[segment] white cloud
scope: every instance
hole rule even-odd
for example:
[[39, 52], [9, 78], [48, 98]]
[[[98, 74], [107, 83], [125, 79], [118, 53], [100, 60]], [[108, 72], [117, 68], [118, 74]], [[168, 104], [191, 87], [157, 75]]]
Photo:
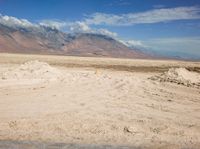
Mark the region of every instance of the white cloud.
[[21, 27], [19, 26], [26, 27], [30, 27], [37, 26], [37, 25], [32, 23], [25, 19], [18, 19], [14, 17], [10, 16], [5, 16], [7, 15], [4, 16], [0, 14], [0, 23], [4, 25], [6, 25], [12, 27]]
[[43, 20], [37, 23], [32, 23], [25, 19], [19, 19], [15, 17], [9, 16], [4, 15], [4, 16], [0, 14], [0, 23], [7, 26], [14, 27], [39, 27], [40, 25], [45, 26], [51, 27], [52, 28], [61, 29], [71, 25], [73, 23], [60, 21], [50, 20]]
[[191, 7], [183, 7], [169, 8], [155, 9], [144, 12], [134, 13], [123, 14], [119, 15], [102, 13], [95, 13], [91, 15], [87, 16], [89, 17], [85, 19], [85, 22], [88, 24], [101, 25], [105, 25], [122, 26], [138, 24], [147, 23], [155, 23], [171, 21], [180, 20], [199, 19], [200, 19], [200, 8], [198, 7], [193, 6]]
[[143, 48], [147, 47], [142, 41], [138, 40], [126, 40], [128, 41], [124, 40], [117, 40], [120, 42], [129, 47], [136, 48]]
[[92, 30], [86, 23], [77, 21], [77, 23], [76, 21], [73, 25], [72, 23], [70, 29], [72, 32], [92, 32]]
[[109, 31], [109, 30], [101, 28], [99, 29], [95, 29], [88, 26], [90, 25], [88, 25], [84, 22], [78, 22], [80, 21], [76, 22], [72, 24], [71, 23], [70, 29], [71, 31], [77, 33], [75, 32], [81, 33], [79, 32], [84, 33], [91, 33], [105, 35], [109, 36], [113, 38], [117, 37], [117, 33]]
[[112, 32], [106, 29], [98, 29], [97, 32], [98, 33], [100, 34], [109, 36], [115, 38], [119, 35], [118, 34], [114, 32]]
[[49, 20], [42, 20], [39, 24], [43, 26], [45, 26], [57, 29], [61, 29], [69, 25], [69, 24], [70, 23], [61, 21]]

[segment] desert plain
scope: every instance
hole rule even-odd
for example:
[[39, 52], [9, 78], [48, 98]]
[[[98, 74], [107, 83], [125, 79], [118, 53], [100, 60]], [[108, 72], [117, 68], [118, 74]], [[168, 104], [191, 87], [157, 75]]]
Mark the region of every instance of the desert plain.
[[41, 55], [5, 54], [0, 54], [0, 149], [9, 148], [24, 149], [43, 148], [52, 149], [57, 148], [61, 149], [68, 148], [101, 149], [105, 148], [116, 149], [177, 149], [200, 149], [200, 143], [200, 62], [179, 61], [171, 60], [154, 60], [99, 58]]

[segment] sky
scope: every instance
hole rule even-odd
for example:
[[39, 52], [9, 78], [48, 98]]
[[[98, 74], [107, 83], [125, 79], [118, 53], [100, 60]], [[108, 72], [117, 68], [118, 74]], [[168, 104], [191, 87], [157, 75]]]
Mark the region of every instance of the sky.
[[20, 21], [22, 20], [23, 25], [27, 23], [44, 25], [54, 27], [65, 32], [85, 32], [106, 34], [120, 41], [129, 46], [135, 47], [139, 49], [143, 49], [168, 55], [172, 55], [186, 57], [200, 58], [200, 0], [0, 0], [0, 13], [4, 20], [11, 21], [16, 18]]

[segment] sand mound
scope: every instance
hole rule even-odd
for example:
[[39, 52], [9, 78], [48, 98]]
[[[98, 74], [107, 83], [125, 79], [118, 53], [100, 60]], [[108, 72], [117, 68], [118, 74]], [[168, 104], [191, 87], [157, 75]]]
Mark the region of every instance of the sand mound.
[[166, 72], [165, 72], [162, 74], [158, 76], [154, 76], [149, 79], [154, 80], [159, 80], [161, 82], [168, 82], [175, 83], [187, 86], [196, 87], [200, 88], [200, 74], [195, 72], [189, 71], [187, 69], [183, 68], [172, 68], [170, 69]]
[[61, 73], [56, 69], [52, 67], [48, 64], [44, 62], [40, 62], [40, 61], [35, 60], [33, 61], [29, 61], [25, 63], [14, 69], [9, 70], [0, 75], [1, 79], [6, 80], [15, 79], [19, 80], [26, 79], [30, 80], [34, 79], [45, 80], [57, 80], [61, 75]]

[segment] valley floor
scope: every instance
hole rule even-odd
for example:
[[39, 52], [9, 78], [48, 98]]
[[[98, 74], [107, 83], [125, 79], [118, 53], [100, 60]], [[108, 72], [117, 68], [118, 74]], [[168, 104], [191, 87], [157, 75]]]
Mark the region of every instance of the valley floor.
[[[63, 74], [58, 80], [39, 82], [35, 79], [13, 80], [0, 80], [0, 149], [9, 148], [82, 148], [96, 149], [105, 148], [130, 148], [137, 149], [150, 148], [154, 149], [158, 148], [167, 149], [196, 149], [200, 148], [200, 89], [166, 82], [160, 82], [148, 79], [152, 76], [159, 74], [166, 69], [172, 67], [188, 67], [198, 70], [199, 62], [160, 61], [146, 60], [124, 60], [85, 58], [69, 58], [48, 56], [38, 56], [12, 55], [2, 54], [0, 57], [0, 73], [19, 66], [18, 64], [28, 60], [37, 59], [50, 63]], [[119, 65], [119, 70], [116, 69]]]

